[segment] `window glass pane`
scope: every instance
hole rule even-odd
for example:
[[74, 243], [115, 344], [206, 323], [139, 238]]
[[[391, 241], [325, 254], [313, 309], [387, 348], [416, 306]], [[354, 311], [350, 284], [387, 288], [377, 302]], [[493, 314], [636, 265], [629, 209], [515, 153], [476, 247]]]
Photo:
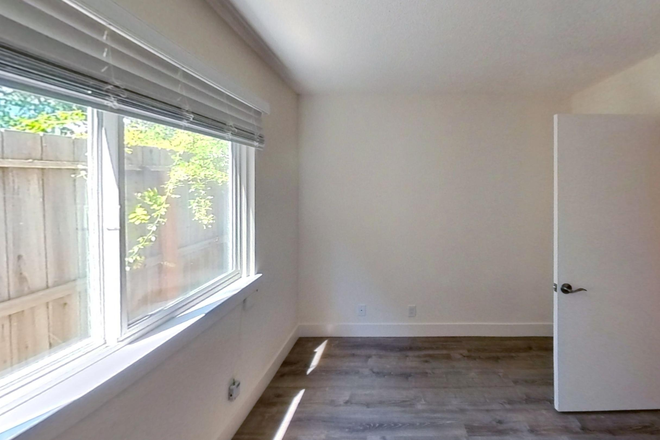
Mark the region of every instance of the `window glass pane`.
[[0, 86], [0, 193], [1, 197], [0, 214], [0, 376], [6, 375], [86, 338], [90, 335], [89, 303], [87, 281], [88, 264], [87, 187], [87, 108], [77, 105]]
[[136, 119], [124, 118], [124, 156], [125, 266], [129, 324], [168, 305], [210, 282], [223, 278], [235, 270], [233, 205], [231, 169], [231, 150], [229, 142], [198, 134]]

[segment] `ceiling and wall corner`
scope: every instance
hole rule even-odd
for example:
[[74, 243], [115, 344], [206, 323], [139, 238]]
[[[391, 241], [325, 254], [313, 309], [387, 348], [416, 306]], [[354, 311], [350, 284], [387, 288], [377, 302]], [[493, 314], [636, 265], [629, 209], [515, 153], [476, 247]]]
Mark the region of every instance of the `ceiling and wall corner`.
[[660, 3], [656, 0], [533, 0], [501, 0], [489, 2], [473, 0], [339, 0], [327, 1], [207, 0], [230, 5], [288, 69], [292, 82], [300, 94], [361, 93], [479, 93], [550, 94], [567, 97], [606, 77], [656, 53], [660, 45]]
[[293, 81], [293, 75], [286, 66], [273, 51], [269, 46], [245, 19], [232, 3], [230, 0], [206, 0], [211, 6], [230, 27], [285, 81], [296, 91], [301, 87]]
[[658, 54], [613, 75], [575, 94], [571, 100], [573, 113], [631, 114], [649, 114], [660, 115], [660, 52]]

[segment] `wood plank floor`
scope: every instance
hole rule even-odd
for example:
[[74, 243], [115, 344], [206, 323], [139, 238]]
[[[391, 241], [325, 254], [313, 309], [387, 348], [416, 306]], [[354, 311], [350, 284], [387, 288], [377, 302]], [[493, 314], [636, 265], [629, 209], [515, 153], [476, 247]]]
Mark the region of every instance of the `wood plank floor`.
[[[278, 440], [283, 439], [316, 440], [423, 440], [438, 439], [455, 440], [478, 439], [482, 440], [531, 439], [559, 440], [660, 439], [660, 411], [558, 414], [553, 407], [552, 338], [300, 338], [270, 384], [235, 436], [235, 440]], [[292, 416], [287, 428], [285, 418]], [[319, 363], [312, 369], [315, 357]]]

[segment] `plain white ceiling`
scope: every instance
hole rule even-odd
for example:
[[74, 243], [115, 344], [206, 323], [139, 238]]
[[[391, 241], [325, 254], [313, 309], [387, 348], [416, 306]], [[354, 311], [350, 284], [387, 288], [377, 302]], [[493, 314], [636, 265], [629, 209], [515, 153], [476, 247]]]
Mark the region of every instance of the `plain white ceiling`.
[[420, 92], [549, 93], [572, 93], [660, 51], [660, 0], [231, 0], [235, 7], [288, 68], [292, 81], [300, 93], [391, 92]]

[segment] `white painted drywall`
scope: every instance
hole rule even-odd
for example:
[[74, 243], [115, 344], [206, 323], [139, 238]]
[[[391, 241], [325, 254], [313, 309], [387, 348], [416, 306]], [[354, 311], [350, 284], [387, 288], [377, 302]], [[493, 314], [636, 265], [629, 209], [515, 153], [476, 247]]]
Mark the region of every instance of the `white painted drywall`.
[[[271, 104], [271, 114], [264, 117], [264, 128], [267, 141], [266, 150], [257, 154], [256, 177], [257, 267], [264, 275], [254, 306], [247, 311], [238, 308], [188, 346], [91, 415], [60, 436], [58, 440], [134, 440], [229, 439], [252, 407], [257, 385], [271, 363], [296, 327], [298, 174], [297, 135], [297, 95], [259, 59], [255, 53], [224, 23], [204, 0], [116, 0], [167, 37]], [[226, 397], [229, 381], [234, 372], [242, 382], [242, 394], [236, 402], [229, 403]]]
[[[553, 189], [553, 114], [565, 111], [566, 104], [547, 98], [477, 95], [371, 95], [327, 96], [302, 96], [300, 106], [300, 252], [299, 311], [302, 334], [417, 335], [450, 334], [551, 334], [552, 309]], [[407, 318], [408, 304], [417, 304], [417, 318]], [[356, 305], [367, 304], [367, 317], [356, 315]]]
[[574, 95], [571, 100], [572, 109], [573, 113], [660, 114], [660, 53], [608, 78]]
[[299, 0], [274, 1], [254, 0], [231, 0], [233, 4], [286, 65], [298, 89], [305, 94], [370, 92], [375, 93], [454, 93], [458, 92], [503, 93], [557, 93], [570, 94], [615, 71], [620, 70], [655, 53], [660, 45], [660, 3], [656, 0], [499, 0], [495, 1], [437, 0], [343, 0], [321, 1]]

